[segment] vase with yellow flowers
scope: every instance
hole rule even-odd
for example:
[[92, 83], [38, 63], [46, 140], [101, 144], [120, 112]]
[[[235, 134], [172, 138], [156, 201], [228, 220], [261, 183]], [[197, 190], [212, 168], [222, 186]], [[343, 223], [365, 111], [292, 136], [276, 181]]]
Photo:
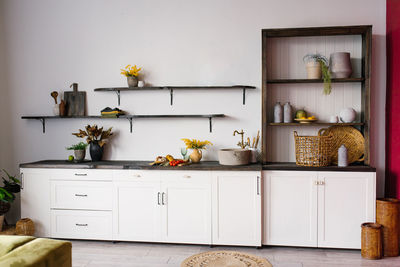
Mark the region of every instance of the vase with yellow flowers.
[[125, 68], [126, 69], [121, 69], [121, 74], [127, 77], [128, 87], [137, 87], [138, 85], [138, 80], [139, 72], [140, 72], [142, 68], [137, 68], [137, 66], [136, 65], [132, 66], [131, 65], [127, 65]]
[[202, 141], [194, 139], [182, 139], [185, 144], [187, 149], [191, 149], [193, 150], [191, 154], [190, 155], [190, 159], [192, 163], [199, 163], [202, 157], [202, 149], [206, 149], [207, 145], [212, 145], [211, 141], [204, 140], [206, 141]]

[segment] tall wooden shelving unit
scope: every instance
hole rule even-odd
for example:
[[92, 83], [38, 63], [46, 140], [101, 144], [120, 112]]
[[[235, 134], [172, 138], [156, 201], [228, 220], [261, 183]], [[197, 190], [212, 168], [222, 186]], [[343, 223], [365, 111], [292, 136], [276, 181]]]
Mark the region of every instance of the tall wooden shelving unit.
[[[348, 26], [304, 28], [270, 29], [262, 29], [262, 164], [283, 165], [287, 162], [292, 162], [294, 150], [293, 130], [310, 129], [316, 130], [320, 128], [335, 125], [351, 125], [360, 129], [365, 138], [365, 150], [364, 165], [368, 166], [370, 162], [370, 79], [372, 26]], [[329, 58], [329, 52], [338, 52], [341, 51], [351, 51], [353, 70], [352, 78], [345, 79], [332, 79], [332, 91], [337, 90], [335, 96], [322, 96], [323, 80], [307, 80], [305, 74], [305, 68], [302, 58], [306, 53], [313, 53], [320, 52]], [[318, 117], [322, 117], [318, 124], [273, 123], [272, 117], [274, 101], [280, 100], [289, 101], [296, 106], [296, 102], [309, 103], [314, 103], [314, 112], [319, 111]], [[350, 104], [354, 104], [359, 114], [357, 122], [349, 124], [340, 124], [328, 123], [326, 118], [337, 110]], [[278, 150], [280, 143], [283, 147], [283, 152]], [[322, 95], [316, 93], [319, 87]], [[327, 106], [326, 110], [318, 105]], [[289, 157], [287, 153], [293, 153]], [[318, 51], [319, 49], [327, 52]]]

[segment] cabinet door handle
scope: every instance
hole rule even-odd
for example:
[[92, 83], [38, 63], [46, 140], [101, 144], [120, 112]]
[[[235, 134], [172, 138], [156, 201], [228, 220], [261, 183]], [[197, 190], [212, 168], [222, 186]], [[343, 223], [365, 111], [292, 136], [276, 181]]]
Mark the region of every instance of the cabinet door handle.
[[75, 194], [76, 197], [86, 197], [89, 195], [85, 194]]
[[24, 189], [24, 173], [21, 173], [21, 187], [20, 185], [21, 189]]
[[163, 192], [162, 195], [162, 205], [165, 205], [165, 192]]
[[160, 197], [161, 193], [159, 192], [158, 191], [157, 197], [157, 201], [158, 205], [161, 205], [160, 201]]
[[260, 195], [260, 176], [257, 176], [257, 195]]
[[135, 176], [133, 177], [139, 178], [142, 176], [140, 174], [136, 174], [132, 176]]
[[87, 174], [85, 173], [75, 173], [75, 176], [87, 176]]
[[76, 226], [85, 227], [89, 226], [87, 225], [89, 224], [82, 224], [76, 223]]
[[191, 178], [191, 176], [189, 175], [184, 175], [183, 178]]
[[325, 182], [324, 181], [320, 181], [320, 185], [325, 185]]

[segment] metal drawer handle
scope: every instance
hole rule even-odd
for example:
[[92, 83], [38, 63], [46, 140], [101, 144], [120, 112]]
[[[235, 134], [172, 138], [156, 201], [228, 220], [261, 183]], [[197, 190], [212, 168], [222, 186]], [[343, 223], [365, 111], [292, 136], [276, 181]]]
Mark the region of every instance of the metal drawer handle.
[[161, 205], [160, 201], [160, 197], [161, 193], [159, 192], [158, 191], [157, 198], [158, 205]]
[[80, 197], [86, 197], [89, 195], [85, 194], [75, 194], [75, 196]]
[[87, 224], [82, 224], [76, 223], [76, 226], [86, 227], [89, 225]]
[[187, 178], [191, 178], [191, 176], [189, 175], [185, 175], [182, 177]]
[[142, 176], [139, 174], [136, 174], [132, 176], [139, 178]]
[[75, 173], [75, 176], [87, 176], [87, 174], [85, 173]]

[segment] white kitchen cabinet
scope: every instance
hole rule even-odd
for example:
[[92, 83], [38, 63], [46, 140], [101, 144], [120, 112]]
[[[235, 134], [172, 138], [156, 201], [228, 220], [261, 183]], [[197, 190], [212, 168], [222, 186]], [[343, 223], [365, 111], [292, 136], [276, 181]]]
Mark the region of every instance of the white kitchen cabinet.
[[158, 181], [132, 180], [134, 181], [116, 181], [114, 184], [114, 194], [115, 198], [114, 203], [113, 235], [115, 240], [136, 241], [144, 241], [155, 242], [160, 240], [161, 236], [161, 212], [160, 208], [161, 202], [161, 191], [160, 182]]
[[375, 221], [375, 201], [376, 195], [375, 172], [320, 172], [286, 171], [266, 171], [262, 173], [266, 181], [264, 187], [264, 244], [271, 245], [305, 246], [343, 248], [360, 248], [360, 224], [368, 221]]
[[315, 183], [317, 180], [317, 172], [273, 171], [264, 172], [264, 207], [264, 244], [271, 245], [300, 246], [304, 246], [317, 247], [317, 187]]
[[210, 172], [205, 171], [193, 172], [178, 171], [176, 172], [163, 172], [162, 183], [161, 201], [162, 205], [162, 240], [166, 242], [192, 243], [201, 244], [211, 244], [211, 181]]
[[213, 187], [213, 238], [212, 243], [218, 245], [234, 245], [261, 246], [261, 177], [259, 172], [238, 172], [216, 171], [212, 173]]
[[361, 224], [365, 222], [375, 222], [375, 201], [376, 197], [375, 184], [375, 173], [369, 172], [318, 172], [318, 179], [321, 183], [318, 187], [318, 247], [329, 247], [352, 248], [357, 249], [361, 248]]
[[52, 171], [48, 169], [36, 169], [21, 169], [21, 198], [21, 218], [28, 218], [32, 219], [35, 225], [35, 236], [40, 237], [51, 237], [50, 224], [50, 179]]

